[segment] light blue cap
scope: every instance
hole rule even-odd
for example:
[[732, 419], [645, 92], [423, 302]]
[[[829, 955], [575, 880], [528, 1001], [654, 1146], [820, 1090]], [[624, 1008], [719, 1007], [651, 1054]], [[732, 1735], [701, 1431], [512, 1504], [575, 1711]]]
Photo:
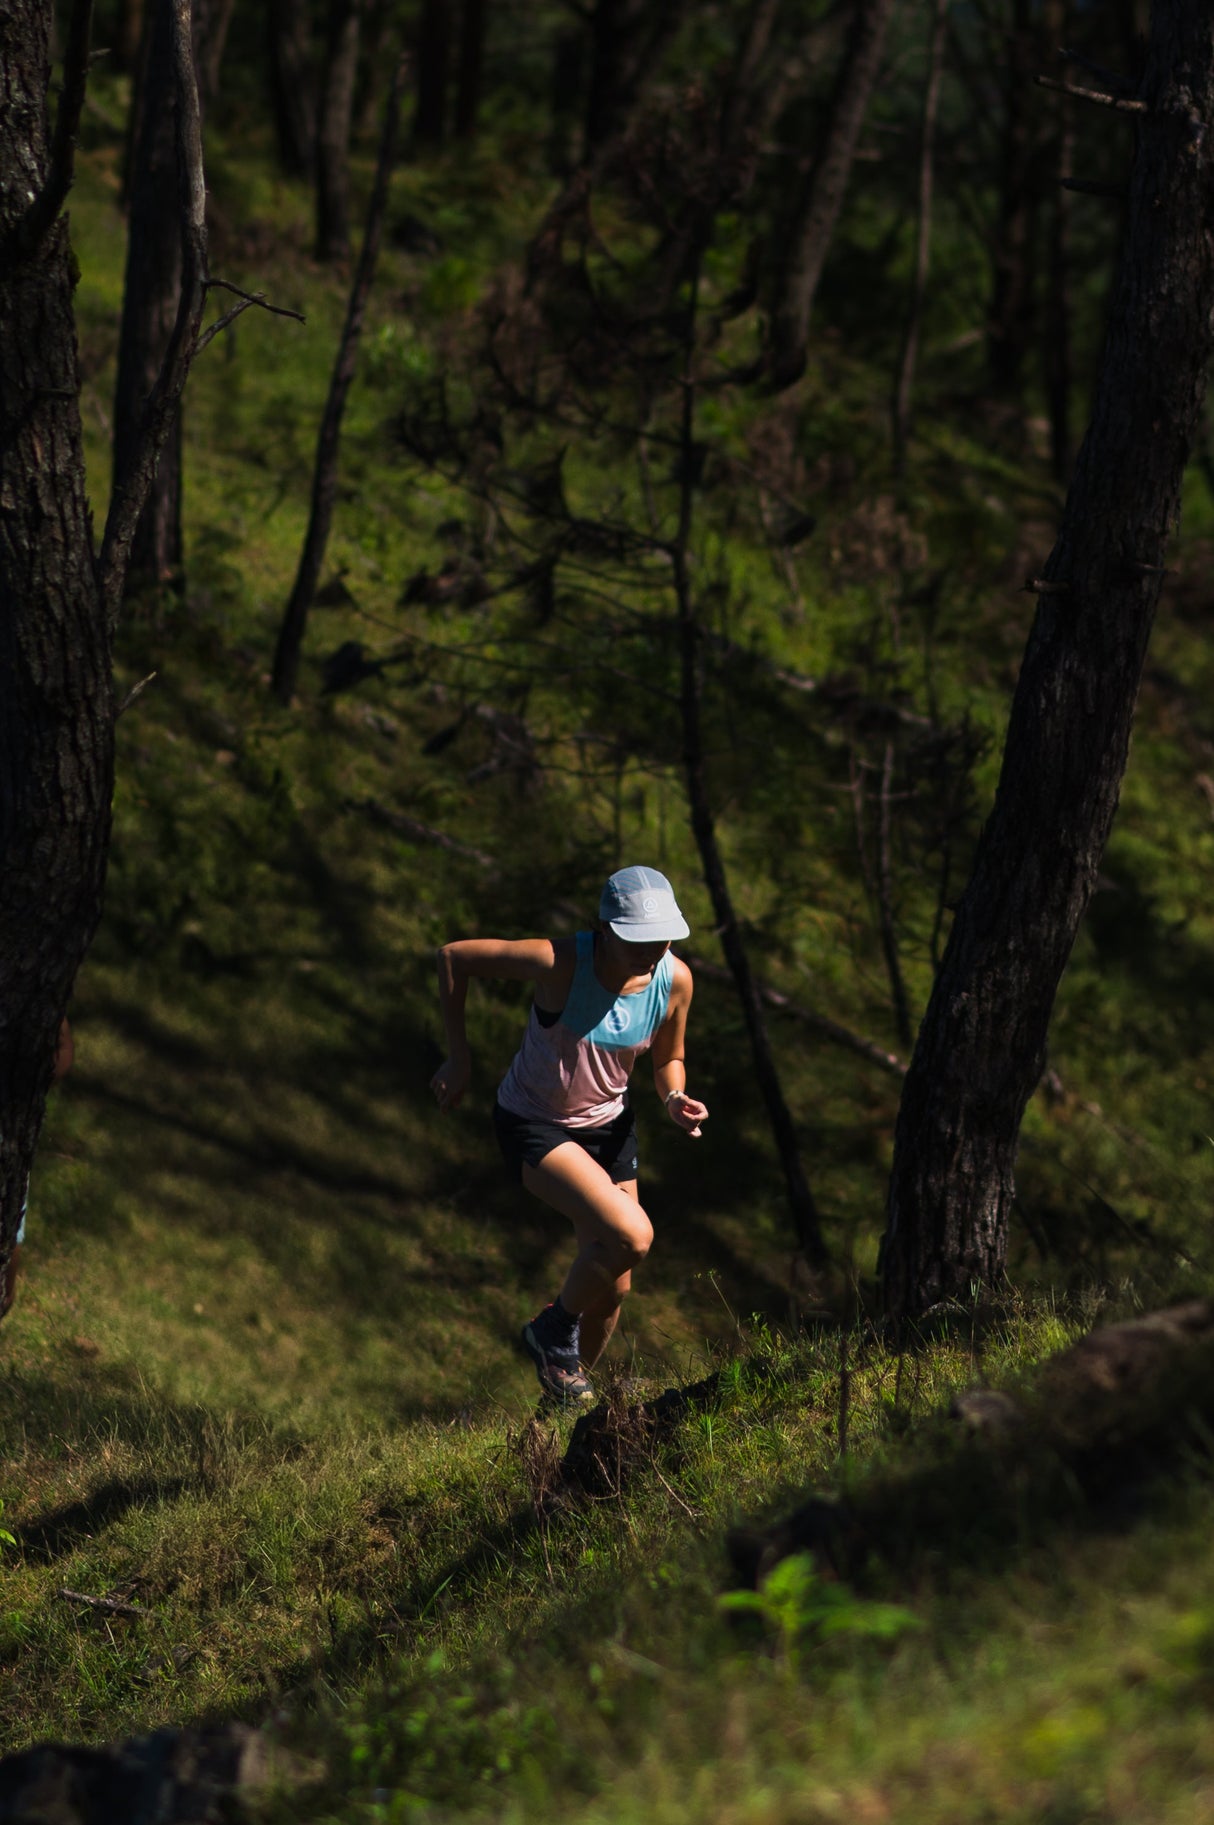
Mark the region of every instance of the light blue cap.
[[600, 900], [599, 917], [616, 936], [628, 942], [641, 943], [670, 941], [687, 937], [690, 929], [678, 907], [670, 883], [664, 875], [653, 869], [634, 865], [615, 872], [606, 883]]

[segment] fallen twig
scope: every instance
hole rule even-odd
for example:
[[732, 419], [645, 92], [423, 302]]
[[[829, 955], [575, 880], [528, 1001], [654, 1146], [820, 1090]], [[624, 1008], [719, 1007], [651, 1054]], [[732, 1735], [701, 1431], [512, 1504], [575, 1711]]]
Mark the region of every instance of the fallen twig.
[[111, 1614], [139, 1617], [149, 1616], [153, 1613], [146, 1608], [121, 1599], [106, 1597], [98, 1597], [62, 1588], [58, 1594], [62, 1599]]

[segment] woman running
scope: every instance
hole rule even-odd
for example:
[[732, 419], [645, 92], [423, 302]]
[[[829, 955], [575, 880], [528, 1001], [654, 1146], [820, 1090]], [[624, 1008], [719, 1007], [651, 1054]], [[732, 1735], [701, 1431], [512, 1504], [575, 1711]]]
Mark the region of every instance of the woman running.
[[473, 976], [532, 981], [533, 1003], [521, 1046], [498, 1090], [494, 1119], [500, 1146], [517, 1182], [571, 1221], [579, 1250], [557, 1298], [524, 1327], [522, 1338], [545, 1392], [563, 1403], [580, 1404], [594, 1399], [586, 1369], [593, 1367], [611, 1336], [635, 1266], [646, 1257], [654, 1232], [637, 1194], [637, 1137], [626, 1085], [639, 1055], [651, 1049], [656, 1091], [673, 1123], [694, 1139], [709, 1110], [685, 1090], [684, 1039], [693, 986], [690, 971], [668, 948], [690, 932], [666, 877], [652, 868], [630, 867], [611, 875], [601, 895], [598, 928], [555, 940], [468, 939], [447, 944], [438, 952], [440, 992], [449, 1056], [431, 1081], [440, 1110], [457, 1108], [471, 1081], [471, 1061], [465, 1026], [466, 985]]

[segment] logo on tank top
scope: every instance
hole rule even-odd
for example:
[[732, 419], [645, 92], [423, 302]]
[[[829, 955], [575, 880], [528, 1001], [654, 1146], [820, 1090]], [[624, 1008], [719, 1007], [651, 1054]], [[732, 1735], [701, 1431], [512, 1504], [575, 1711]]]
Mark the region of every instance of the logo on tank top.
[[609, 1032], [617, 1035], [623, 1033], [629, 1025], [629, 1012], [617, 1005], [610, 1009], [602, 1022]]

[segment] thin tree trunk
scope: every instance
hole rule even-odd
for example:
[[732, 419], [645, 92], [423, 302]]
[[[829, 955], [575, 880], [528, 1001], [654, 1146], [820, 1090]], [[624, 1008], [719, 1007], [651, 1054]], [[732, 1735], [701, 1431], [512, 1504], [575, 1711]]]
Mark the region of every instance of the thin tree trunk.
[[279, 701], [288, 705], [294, 692], [307, 620], [327, 546], [337, 488], [337, 467], [342, 419], [355, 368], [364, 314], [377, 263], [391, 175], [406, 63], [400, 60], [386, 106], [376, 173], [361, 251], [318, 438], [309, 523], [296, 578], [277, 642], [272, 675], [272, 688]]
[[895, 753], [893, 742], [887, 742], [884, 750], [878, 811], [878, 843], [876, 890], [883, 953], [885, 958], [898, 1039], [903, 1048], [909, 1048], [913, 1040], [913, 1031], [895, 924], [892, 849], [892, 790]]
[[120, 0], [115, 33], [116, 68], [125, 73], [135, 73], [138, 67], [140, 47], [143, 34], [143, 0]]
[[469, 140], [475, 136], [482, 91], [485, 40], [488, 6], [488, 0], [462, 0], [455, 111], [455, 134], [458, 139]]
[[860, 0], [820, 150], [800, 199], [788, 241], [788, 257], [781, 264], [773, 306], [768, 364], [770, 377], [776, 388], [792, 384], [803, 373], [807, 359], [809, 326], [819, 280], [840, 213], [862, 125], [879, 69], [887, 30], [896, 0]]
[[949, 0], [935, 0], [925, 85], [921, 127], [915, 259], [911, 298], [903, 337], [893, 401], [893, 471], [900, 480], [904, 476], [907, 446], [911, 429], [912, 401], [930, 259], [933, 207], [935, 133]]
[[585, 76], [584, 35], [579, 31], [560, 31], [554, 41], [549, 112], [550, 125], [547, 146], [547, 168], [556, 177], [567, 180], [575, 165], [574, 143]]
[[416, 104], [412, 132], [413, 141], [418, 146], [439, 147], [445, 140], [451, 41], [449, 0], [422, 0], [418, 27]]
[[[1070, 266], [1071, 193], [1066, 185], [1073, 175], [1074, 129], [1074, 106], [1071, 96], [1057, 96], [1055, 183], [1050, 226], [1045, 329], [1044, 369], [1051, 433], [1051, 461], [1056, 480], [1064, 485], [1069, 477], [1072, 458], [1070, 399], [1072, 382], [1071, 351]], [[1046, 31], [1054, 43], [1065, 43], [1069, 21], [1067, 0], [1056, 0], [1047, 13]]]
[[[138, 119], [131, 161], [128, 239], [113, 416], [114, 471], [122, 471], [140, 440], [147, 401], [161, 367], [176, 318], [181, 291], [182, 259], [176, 145], [177, 130], [172, 37], [173, 0], [149, 0], [148, 35], [136, 105]], [[127, 575], [133, 590], [170, 586], [179, 592], [183, 584], [184, 556], [181, 520], [181, 428], [176, 420], [169, 430], [149, 496], [135, 533]]]
[[586, 159], [622, 129], [631, 113], [646, 78], [669, 39], [679, 25], [684, 11], [683, 0], [596, 0], [590, 17], [591, 63], [583, 152]]
[[360, 0], [332, 0], [317, 141], [317, 227], [316, 258], [323, 263], [344, 259], [350, 251], [350, 211], [349, 158], [360, 27]]
[[1117, 805], [1141, 672], [1188, 457], [1200, 424], [1206, 375], [1214, 349], [1214, 229], [1208, 204], [1214, 179], [1214, 13], [1187, 0], [1156, 0], [1140, 97], [1147, 103], [1130, 190], [1128, 227], [1116, 282], [1089, 430], [1077, 462], [1059, 535], [1039, 586], [1039, 604], [1011, 711], [999, 786], [915, 1048], [897, 1125], [884, 1248], [884, 1279], [889, 1311], [898, 1320], [1003, 1277], [1018, 1135], [1024, 1108], [1041, 1075], [1054, 996], [1093, 886]]
[[1013, 25], [1009, 38], [1005, 88], [1006, 99], [1001, 160], [999, 213], [994, 238], [988, 366], [991, 389], [996, 397], [1019, 404], [1022, 395], [1025, 360], [1033, 340], [1033, 272], [1037, 198], [1034, 181], [1034, 141], [1033, 118], [1036, 104], [1033, 80], [1037, 50], [1033, 28], [1033, 0], [1014, 0]]
[[315, 177], [317, 128], [316, 82], [310, 52], [307, 0], [271, 0], [267, 12], [270, 81], [278, 154], [283, 169], [289, 176], [311, 180]]
[[218, 98], [223, 58], [236, 0], [210, 0], [204, 37], [195, 39], [198, 61], [199, 94], [204, 111]]
[[699, 273], [692, 269], [682, 407], [679, 522], [671, 553], [680, 640], [683, 758], [693, 830], [723, 952], [738, 993], [750, 1041], [755, 1074], [765, 1104], [783, 1171], [797, 1245], [813, 1268], [824, 1268], [829, 1258], [816, 1207], [800, 1157], [793, 1120], [784, 1097], [767, 1030], [762, 1001], [736, 917], [707, 788], [701, 724], [701, 658], [703, 634], [696, 609], [688, 562], [694, 492], [694, 351]]

